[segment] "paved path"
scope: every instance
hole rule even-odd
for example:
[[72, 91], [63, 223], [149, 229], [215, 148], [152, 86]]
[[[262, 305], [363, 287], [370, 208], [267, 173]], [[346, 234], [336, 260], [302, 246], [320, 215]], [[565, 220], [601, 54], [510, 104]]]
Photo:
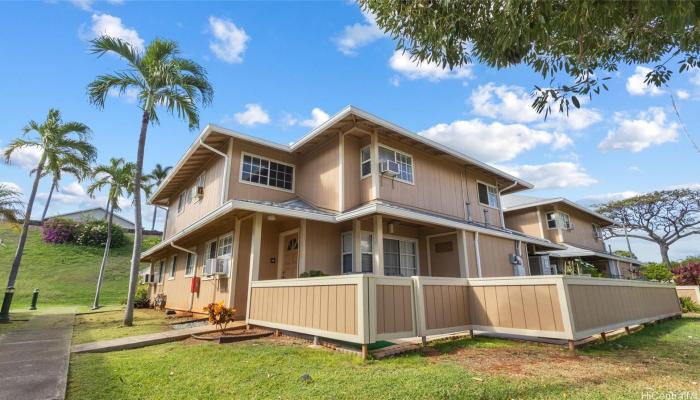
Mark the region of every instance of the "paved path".
[[70, 354], [70, 347], [73, 329], [74, 312], [70, 311], [32, 316], [28, 322], [17, 322], [18, 326], [0, 337], [0, 400], [26, 400], [64, 399], [65, 395]]
[[[191, 328], [175, 329], [168, 331], [144, 335], [134, 336], [75, 345], [71, 349], [72, 353], [106, 352], [144, 347], [169, 342], [185, 339], [189, 337], [193, 334], [203, 334], [217, 331], [217, 327], [210, 325], [206, 325]], [[228, 325], [227, 330], [234, 329], [239, 329], [245, 326], [245, 321], [238, 321]]]

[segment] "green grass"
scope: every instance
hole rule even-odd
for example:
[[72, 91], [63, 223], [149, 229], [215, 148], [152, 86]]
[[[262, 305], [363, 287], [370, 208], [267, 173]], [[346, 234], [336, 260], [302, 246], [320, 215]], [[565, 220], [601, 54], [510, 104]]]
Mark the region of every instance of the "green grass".
[[[28, 308], [34, 288], [40, 288], [39, 307], [58, 305], [74, 305], [87, 306], [91, 305], [94, 297], [96, 282], [103, 253], [103, 248], [71, 245], [54, 245], [44, 243], [41, 239], [41, 228], [31, 227], [29, 233], [16, 284], [16, 290], [13, 301], [13, 310], [20, 310]], [[129, 262], [132, 250], [131, 235], [127, 235], [127, 242], [122, 247], [111, 249], [109, 262], [105, 274], [101, 297], [101, 304], [118, 304], [126, 298], [129, 275]], [[5, 224], [0, 224], [0, 237], [6, 246], [0, 246], [0, 283], [5, 284], [17, 245], [18, 231]]]
[[[624, 398], [639, 399], [644, 393], [699, 393], [700, 319], [670, 321], [609, 343], [592, 345], [571, 356], [563, 347], [485, 338], [450, 340], [432, 344], [424, 356], [418, 352], [383, 360], [362, 362], [358, 357], [271, 339], [229, 345], [172, 343], [146, 348], [110, 353], [76, 355], [72, 357], [68, 388], [68, 399], [177, 399], [280, 398], [284, 399], [315, 398], [351, 399], [360, 398], [387, 399], [422, 398], [428, 399], [455, 398], [484, 399], [540, 398], [553, 399], [567, 398], [588, 399]], [[299, 377], [308, 373], [314, 382], [304, 384]]]
[[152, 333], [166, 331], [170, 329], [168, 322], [163, 312], [150, 309], [136, 309], [134, 315], [134, 324], [130, 327], [126, 327], [122, 325], [124, 314], [123, 309], [118, 309], [113, 311], [104, 312], [88, 313], [76, 316], [74, 327], [73, 340], [73, 344], [79, 344], [91, 342]]

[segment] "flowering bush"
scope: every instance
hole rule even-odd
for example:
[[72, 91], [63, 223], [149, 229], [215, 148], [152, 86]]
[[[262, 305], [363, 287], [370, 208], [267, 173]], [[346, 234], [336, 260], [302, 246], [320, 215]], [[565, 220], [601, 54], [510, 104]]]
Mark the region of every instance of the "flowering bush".
[[43, 222], [42, 235], [43, 242], [55, 244], [68, 243], [73, 242], [78, 225], [78, 223], [72, 220], [63, 218], [53, 218]]
[[672, 270], [674, 281], [679, 285], [700, 285], [700, 263], [692, 262], [688, 262]]
[[219, 328], [222, 334], [226, 328], [227, 324], [234, 321], [234, 316], [236, 309], [232, 307], [226, 307], [222, 301], [218, 303], [211, 303], [204, 307], [204, 311], [207, 311], [208, 315], [208, 319], [210, 324], [215, 325]]
[[[78, 225], [75, 235], [75, 243], [79, 245], [92, 246], [103, 246], [106, 244], [107, 236], [107, 221], [101, 220], [93, 220]], [[112, 224], [112, 235], [110, 247], [118, 247], [122, 245], [124, 241], [124, 233], [121, 227]]]

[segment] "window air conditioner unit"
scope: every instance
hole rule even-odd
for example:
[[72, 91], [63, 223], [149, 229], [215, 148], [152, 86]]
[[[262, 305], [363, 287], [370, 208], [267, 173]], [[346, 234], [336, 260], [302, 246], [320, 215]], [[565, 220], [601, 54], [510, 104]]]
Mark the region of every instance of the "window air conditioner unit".
[[227, 275], [228, 273], [228, 269], [229, 261], [231, 261], [227, 258], [225, 259], [217, 259], [212, 272], [213, 275]]
[[379, 169], [381, 174], [386, 176], [393, 177], [400, 175], [399, 164], [394, 161], [389, 160], [385, 160], [380, 162]]

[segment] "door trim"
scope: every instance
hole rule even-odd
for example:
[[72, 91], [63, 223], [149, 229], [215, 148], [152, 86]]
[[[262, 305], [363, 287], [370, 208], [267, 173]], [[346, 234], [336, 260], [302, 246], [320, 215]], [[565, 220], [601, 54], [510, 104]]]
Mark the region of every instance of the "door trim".
[[[280, 233], [278, 237], [278, 246], [277, 269], [277, 279], [282, 279], [282, 275], [284, 267], [284, 259], [286, 240], [284, 240], [286, 237], [295, 234], [299, 235], [300, 230], [299, 228], [295, 228]], [[296, 268], [298, 277], [299, 271], [299, 251], [297, 254], [297, 264]], [[299, 237], [297, 240], [299, 241]]]

